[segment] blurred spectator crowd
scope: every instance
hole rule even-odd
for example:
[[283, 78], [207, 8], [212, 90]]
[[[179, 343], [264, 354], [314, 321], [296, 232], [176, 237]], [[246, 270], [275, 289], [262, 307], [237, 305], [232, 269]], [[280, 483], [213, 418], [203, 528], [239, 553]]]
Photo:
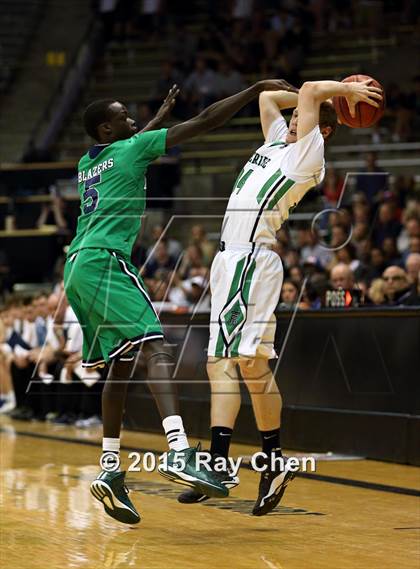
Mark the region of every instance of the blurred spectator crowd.
[[11, 296], [0, 310], [0, 414], [7, 413], [15, 418], [23, 420], [39, 419], [52, 421], [57, 424], [74, 424], [78, 427], [83, 428], [100, 424], [100, 394], [102, 387], [101, 372], [81, 369], [82, 345], [83, 336], [82, 330], [71, 308], [68, 304], [61, 283], [56, 285], [51, 293], [41, 292], [31, 296], [19, 297]]
[[403, 142], [416, 139], [416, 132], [420, 123], [420, 75], [415, 75], [412, 79], [410, 84], [406, 88], [402, 88], [396, 83], [392, 82], [385, 86], [386, 96], [386, 105], [384, 126], [375, 126], [372, 136], [372, 141], [376, 143], [381, 143], [390, 131], [392, 142]]
[[[128, 54], [132, 41], [153, 42], [166, 45], [167, 55], [146, 102], [144, 95], [141, 102], [128, 102], [131, 113], [137, 112], [138, 122], [142, 127], [150, 120], [174, 82], [182, 88], [173, 113], [176, 118], [183, 119], [191, 116], [216, 100], [230, 95], [242, 89], [257, 77], [282, 77], [298, 87], [303, 83], [300, 73], [304, 67], [305, 57], [310, 53], [314, 34], [328, 36], [342, 30], [365, 30], [380, 37], [395, 24], [395, 16], [402, 23], [415, 23], [420, 17], [418, 3], [408, 0], [400, 2], [384, 1], [367, 2], [362, 0], [285, 0], [281, 2], [273, 0], [214, 0], [205, 4], [192, 0], [188, 2], [166, 2], [162, 0], [98, 0], [95, 4], [96, 11], [104, 26], [106, 42], [127, 43]], [[387, 98], [386, 116], [381, 128], [374, 129], [373, 142], [379, 142], [390, 134], [394, 141], [407, 141], [413, 136], [413, 118], [420, 116], [420, 77], [412, 76], [411, 84], [403, 87], [394, 82], [386, 86]], [[241, 114], [256, 113], [256, 106], [251, 104]], [[205, 26], [189, 26], [190, 21], [200, 22], [200, 16], [205, 22]]]
[[[325, 210], [315, 216], [316, 223], [301, 227], [294, 232], [282, 228], [278, 234], [279, 252], [285, 263], [287, 290], [282, 293], [283, 306], [290, 308], [296, 300], [303, 281], [306, 277], [300, 308], [318, 308], [325, 305], [327, 291], [340, 289], [357, 292], [357, 305], [378, 305], [385, 306], [420, 305], [420, 208], [419, 197], [414, 185], [414, 178], [401, 176], [396, 178], [390, 188], [388, 175], [376, 165], [376, 156], [371, 152], [367, 156], [365, 173], [358, 174], [353, 181], [353, 190], [350, 199], [346, 197], [343, 177], [332, 168], [328, 169], [326, 177], [320, 188], [321, 196]], [[336, 206], [340, 201], [341, 205], [337, 211]], [[295, 289], [292, 296], [292, 285]]]

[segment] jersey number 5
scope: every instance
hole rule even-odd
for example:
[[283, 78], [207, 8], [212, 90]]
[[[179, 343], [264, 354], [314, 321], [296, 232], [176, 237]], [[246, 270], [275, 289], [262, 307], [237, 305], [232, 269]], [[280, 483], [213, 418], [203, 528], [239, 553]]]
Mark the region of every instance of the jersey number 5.
[[98, 184], [101, 182], [101, 175], [98, 175], [85, 182], [85, 190], [83, 194], [83, 214], [89, 214], [95, 211], [97, 207], [99, 200], [99, 194], [98, 190], [93, 185]]

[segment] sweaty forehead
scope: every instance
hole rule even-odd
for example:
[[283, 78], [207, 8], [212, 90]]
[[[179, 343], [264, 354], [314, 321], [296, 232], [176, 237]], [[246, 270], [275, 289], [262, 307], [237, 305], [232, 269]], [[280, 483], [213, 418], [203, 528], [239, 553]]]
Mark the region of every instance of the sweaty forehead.
[[109, 106], [109, 110], [111, 111], [113, 115], [115, 115], [123, 113], [127, 113], [127, 110], [125, 106], [121, 103], [117, 101], [115, 101]]

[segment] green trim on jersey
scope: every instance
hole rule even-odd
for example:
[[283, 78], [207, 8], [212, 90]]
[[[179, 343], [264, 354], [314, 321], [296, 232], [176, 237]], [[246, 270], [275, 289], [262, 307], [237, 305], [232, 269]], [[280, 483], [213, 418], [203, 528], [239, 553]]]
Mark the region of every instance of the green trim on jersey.
[[278, 142], [274, 142], [269, 145], [269, 147], [280, 146], [284, 147], [288, 146], [288, 143], [281, 141], [276, 141]]
[[268, 179], [262, 187], [256, 198], [258, 203], [261, 203], [265, 196], [275, 181], [277, 181], [282, 175], [282, 173], [280, 169], [279, 169]]
[[267, 209], [270, 210], [274, 209], [274, 208], [278, 202], [295, 183], [295, 181], [288, 179], [286, 179], [274, 196], [270, 201], [268, 204]]
[[239, 347], [242, 337], [242, 332], [240, 331], [236, 336], [234, 341], [232, 345], [229, 349], [229, 357], [238, 357], [239, 355]]

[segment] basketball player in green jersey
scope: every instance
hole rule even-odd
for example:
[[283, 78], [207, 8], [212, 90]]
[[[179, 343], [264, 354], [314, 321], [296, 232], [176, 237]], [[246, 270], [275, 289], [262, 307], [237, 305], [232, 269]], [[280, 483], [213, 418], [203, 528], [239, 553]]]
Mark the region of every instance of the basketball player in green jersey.
[[[222, 125], [244, 106], [264, 91], [288, 88], [279, 79], [259, 82], [241, 92], [213, 104], [192, 119], [169, 128], [138, 133], [134, 120], [129, 117], [126, 107], [113, 99], [100, 100], [89, 105], [84, 114], [85, 131], [98, 142], [81, 159], [78, 166], [78, 190], [82, 201], [76, 236], [70, 245], [64, 272], [65, 288], [68, 299], [83, 329], [83, 366], [92, 368], [109, 364], [109, 369], [102, 396], [103, 436], [102, 471], [91, 486], [92, 495], [103, 503], [106, 513], [124, 523], [139, 523], [140, 517], [128, 496], [124, 482], [125, 472], [119, 472], [120, 431], [129, 378], [136, 378], [136, 351], [141, 347], [147, 365], [149, 386], [158, 406], [170, 450], [165, 464], [159, 465], [159, 472], [173, 481], [187, 485], [207, 495], [224, 498], [229, 492], [216, 472], [196, 467], [196, 449], [189, 446], [180, 415], [177, 395], [171, 379], [172, 359], [164, 344], [161, 324], [144, 285], [130, 259], [133, 245], [139, 231], [146, 198], [145, 176], [148, 165], [169, 148]], [[170, 106], [178, 91], [175, 85], [169, 94]]]

